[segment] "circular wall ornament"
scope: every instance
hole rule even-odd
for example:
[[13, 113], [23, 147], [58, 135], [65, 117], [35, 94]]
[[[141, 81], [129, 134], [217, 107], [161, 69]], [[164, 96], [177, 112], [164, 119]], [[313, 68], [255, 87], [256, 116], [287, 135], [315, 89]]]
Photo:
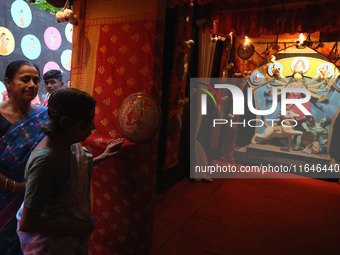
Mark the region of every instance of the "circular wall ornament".
[[283, 71], [283, 66], [278, 62], [273, 62], [275, 63], [271, 63], [268, 67], [267, 71], [270, 76], [275, 78], [279, 78]]
[[46, 63], [43, 69], [43, 73], [44, 75], [47, 71], [52, 70], [61, 70], [59, 65], [55, 62], [54, 61], [50, 61]]
[[60, 32], [54, 27], [49, 27], [45, 30], [44, 35], [44, 40], [47, 47], [52, 50], [56, 50], [60, 47], [62, 40]]
[[0, 27], [0, 55], [5, 56], [9, 55], [10, 54], [14, 51], [15, 45], [15, 40], [13, 35], [10, 30], [4, 27]]
[[244, 42], [240, 44], [237, 50], [237, 52], [238, 56], [242, 59], [248, 59], [253, 55], [255, 50], [253, 45], [251, 43], [247, 42]]
[[17, 26], [21, 28], [25, 28], [29, 26], [31, 24], [32, 18], [32, 13], [30, 8], [28, 4], [24, 1], [20, 0], [17, 0], [13, 2], [11, 6], [11, 15], [14, 22]]
[[21, 41], [21, 48], [23, 53], [28, 59], [33, 60], [37, 59], [40, 55], [41, 51], [41, 44], [38, 38], [35, 36], [31, 34], [28, 34], [24, 36]]
[[264, 80], [264, 74], [260, 71], [254, 71], [250, 77], [250, 80], [252, 84], [256, 85], [260, 85]]
[[68, 71], [72, 70], [71, 69], [72, 55], [72, 50], [68, 49], [66, 50], [64, 50], [61, 55], [61, 63], [64, 68]]
[[0, 102], [4, 101], [3, 100], [3, 93], [6, 89], [7, 90], [5, 85], [0, 81]]
[[149, 95], [142, 93], [134, 93], [127, 97], [123, 102], [120, 108], [118, 118], [120, 128], [126, 138], [134, 142], [143, 142], [148, 140], [156, 134], [159, 129], [161, 121], [161, 113], [160, 108], [157, 102]]
[[316, 71], [316, 74], [321, 76], [319, 77], [322, 78], [327, 79], [332, 77], [334, 73], [334, 66], [330, 63], [325, 63], [320, 65], [319, 65]]
[[65, 28], [65, 36], [67, 40], [71, 43], [72, 43], [73, 33], [73, 25], [69, 23], [68, 23]]
[[291, 65], [291, 69], [293, 73], [298, 72], [302, 73], [303, 74], [307, 72], [310, 66], [309, 60], [305, 57], [297, 57], [292, 61]]

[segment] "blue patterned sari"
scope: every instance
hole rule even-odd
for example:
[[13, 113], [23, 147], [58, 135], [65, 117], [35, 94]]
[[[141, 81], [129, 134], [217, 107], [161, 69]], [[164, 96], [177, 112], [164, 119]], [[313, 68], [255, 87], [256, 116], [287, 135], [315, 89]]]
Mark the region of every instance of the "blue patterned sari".
[[[31, 152], [44, 136], [40, 129], [41, 124], [48, 120], [47, 111], [45, 107], [38, 107], [33, 111], [22, 119], [11, 126], [5, 135], [0, 138], [0, 173], [1, 173], [17, 182], [20, 182], [24, 181], [24, 172], [25, 166]], [[0, 255], [15, 254], [22, 254], [21, 251], [19, 241], [16, 232], [17, 222], [15, 216], [23, 200], [23, 197], [2, 189], [0, 189]]]

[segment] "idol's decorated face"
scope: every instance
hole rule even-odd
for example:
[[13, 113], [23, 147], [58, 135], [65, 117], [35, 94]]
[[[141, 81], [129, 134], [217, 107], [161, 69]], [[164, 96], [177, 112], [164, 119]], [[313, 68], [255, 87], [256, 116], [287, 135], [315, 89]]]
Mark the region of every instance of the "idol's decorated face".
[[297, 81], [302, 79], [302, 75], [299, 73], [295, 73], [293, 77], [295, 78], [293, 79]]

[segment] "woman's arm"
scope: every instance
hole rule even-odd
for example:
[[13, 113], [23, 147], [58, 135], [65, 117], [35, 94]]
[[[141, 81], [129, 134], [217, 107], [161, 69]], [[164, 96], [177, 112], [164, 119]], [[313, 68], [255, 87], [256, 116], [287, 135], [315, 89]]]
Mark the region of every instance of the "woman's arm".
[[51, 220], [47, 220], [42, 218], [41, 217], [42, 210], [36, 209], [31, 209], [24, 206], [19, 224], [19, 230], [23, 232], [39, 233], [51, 235], [57, 235], [64, 236], [68, 235], [75, 236], [81, 238], [88, 238], [94, 229], [94, 225], [91, 223], [64, 223]]
[[124, 141], [124, 138], [120, 138], [116, 139], [108, 141], [107, 146], [104, 152], [98, 156], [93, 159], [93, 165], [96, 165], [101, 162], [112, 157], [119, 152]]
[[25, 182], [20, 182], [22, 183], [17, 182], [10, 178], [0, 173], [0, 180], [1, 186], [0, 184], [1, 189], [3, 189], [17, 194], [21, 196], [24, 196], [25, 192]]

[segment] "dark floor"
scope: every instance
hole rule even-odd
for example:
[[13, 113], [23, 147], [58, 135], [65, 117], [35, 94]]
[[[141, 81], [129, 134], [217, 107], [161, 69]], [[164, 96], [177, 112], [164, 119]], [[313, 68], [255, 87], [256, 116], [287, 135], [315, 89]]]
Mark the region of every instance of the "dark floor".
[[156, 197], [156, 201], [152, 255], [210, 255], [214, 254], [227, 255], [259, 254], [263, 255], [310, 254], [340, 254], [340, 247], [338, 240], [340, 233], [340, 187], [338, 183], [299, 177], [300, 178], [276, 179], [215, 179], [213, 183], [194, 182], [188, 179], [184, 179], [166, 191]]

